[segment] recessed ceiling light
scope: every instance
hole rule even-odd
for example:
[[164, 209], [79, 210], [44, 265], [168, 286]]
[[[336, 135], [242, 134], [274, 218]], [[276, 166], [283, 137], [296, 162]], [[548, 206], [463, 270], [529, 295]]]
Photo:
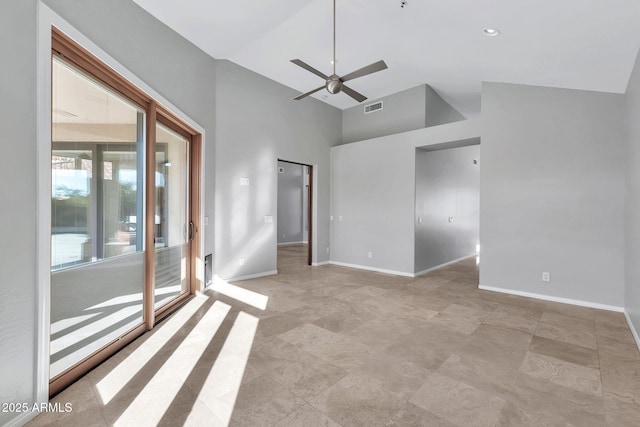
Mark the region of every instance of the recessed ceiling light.
[[482, 34], [489, 37], [495, 37], [499, 35], [500, 35], [500, 31], [498, 29], [492, 28], [487, 28], [482, 30]]

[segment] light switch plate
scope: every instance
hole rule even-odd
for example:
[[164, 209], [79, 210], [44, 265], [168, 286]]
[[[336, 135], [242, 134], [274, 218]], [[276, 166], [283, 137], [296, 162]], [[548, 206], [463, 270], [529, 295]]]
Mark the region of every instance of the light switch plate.
[[241, 177], [240, 180], [240, 185], [243, 186], [249, 186], [250, 184], [250, 179], [247, 177]]
[[264, 222], [267, 223], [273, 223], [273, 217], [271, 216], [265, 216], [264, 218]]

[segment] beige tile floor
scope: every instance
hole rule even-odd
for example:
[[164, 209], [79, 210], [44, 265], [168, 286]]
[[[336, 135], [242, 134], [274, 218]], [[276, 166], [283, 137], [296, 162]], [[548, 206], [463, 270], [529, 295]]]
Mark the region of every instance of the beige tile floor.
[[235, 298], [211, 291], [190, 301], [184, 308], [54, 398], [54, 402], [73, 403], [73, 412], [41, 415], [28, 425], [92, 426], [97, 425], [310, 426], [640, 426], [640, 355], [622, 314], [541, 301], [478, 290], [475, 260], [468, 260], [413, 279], [332, 266], [306, 267], [304, 247], [287, 246], [279, 248], [279, 275], [236, 283], [230, 288]]

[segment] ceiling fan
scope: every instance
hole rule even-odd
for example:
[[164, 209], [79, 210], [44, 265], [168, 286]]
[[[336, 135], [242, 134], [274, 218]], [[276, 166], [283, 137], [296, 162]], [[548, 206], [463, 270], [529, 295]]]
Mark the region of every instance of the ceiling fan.
[[300, 100], [324, 88], [332, 94], [336, 94], [342, 91], [360, 103], [368, 98], [343, 84], [345, 82], [383, 70], [388, 68], [385, 62], [381, 60], [352, 72], [341, 77], [336, 74], [336, 1], [333, 0], [333, 74], [328, 76], [299, 59], [293, 59], [291, 62], [322, 78], [326, 81], [324, 85], [298, 96], [293, 100]]

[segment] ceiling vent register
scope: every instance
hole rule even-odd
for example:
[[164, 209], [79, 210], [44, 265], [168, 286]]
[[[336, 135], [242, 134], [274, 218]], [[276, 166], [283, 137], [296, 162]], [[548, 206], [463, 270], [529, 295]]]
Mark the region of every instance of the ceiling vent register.
[[368, 114], [374, 112], [379, 111], [383, 109], [383, 103], [384, 102], [380, 101], [375, 103], [364, 106], [364, 114]]

